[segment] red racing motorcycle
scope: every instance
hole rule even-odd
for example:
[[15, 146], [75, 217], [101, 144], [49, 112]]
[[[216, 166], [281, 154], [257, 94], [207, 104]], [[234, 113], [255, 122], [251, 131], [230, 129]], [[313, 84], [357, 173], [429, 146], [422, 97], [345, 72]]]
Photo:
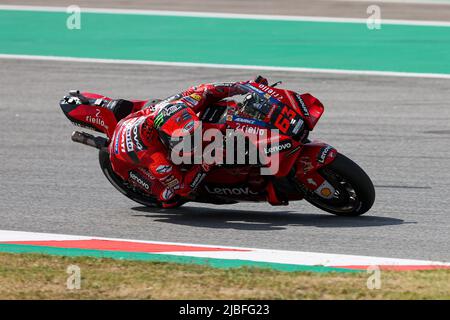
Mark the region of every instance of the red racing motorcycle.
[[[375, 199], [375, 190], [370, 178], [358, 165], [331, 146], [321, 141], [309, 141], [309, 134], [314, 128], [324, 111], [324, 107], [318, 99], [307, 93], [301, 94], [276, 87], [277, 83], [270, 86], [257, 81], [241, 84], [242, 96], [229, 100], [223, 100], [205, 109], [199, 117], [202, 121], [203, 130], [214, 128], [223, 132], [225, 138], [230, 130], [257, 135], [264, 130], [278, 130], [277, 143], [264, 143], [261, 151], [267, 155], [277, 155], [280, 166], [272, 175], [261, 175], [261, 163], [220, 164], [209, 173], [197, 188], [195, 195], [184, 202], [194, 202], [216, 204], [233, 204], [241, 202], [265, 202], [267, 198], [267, 187], [269, 180], [281, 204], [304, 199], [316, 207], [333, 214], [343, 216], [356, 216], [364, 214], [372, 207]], [[163, 100], [116, 100], [94, 93], [72, 91], [60, 101], [60, 106], [68, 119], [75, 125], [102, 133], [107, 136], [95, 136], [85, 132], [73, 131], [72, 140], [99, 149], [99, 160], [102, 171], [111, 184], [127, 197], [143, 205], [153, 207], [162, 206], [155, 197], [149, 193], [149, 184], [156, 183], [154, 179], [130, 175], [130, 180], [126, 181], [119, 177], [112, 169], [109, 157], [108, 148], [117, 123], [131, 112], [145, 108], [151, 108]], [[181, 169], [189, 170], [188, 164]]]

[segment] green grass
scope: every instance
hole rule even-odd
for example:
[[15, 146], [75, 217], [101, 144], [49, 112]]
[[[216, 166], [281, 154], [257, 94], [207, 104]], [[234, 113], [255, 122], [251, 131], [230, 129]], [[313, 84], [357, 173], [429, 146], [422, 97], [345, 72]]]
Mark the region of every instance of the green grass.
[[[0, 299], [179, 299], [450, 299], [450, 270], [394, 272], [382, 271], [381, 276], [381, 289], [369, 290], [366, 285], [369, 273], [333, 273], [285, 272], [254, 268], [218, 269], [205, 266], [178, 264], [162, 262], [131, 261], [81, 257], [64, 257], [36, 254], [22, 254], [0, 253]], [[67, 289], [67, 280], [69, 276], [66, 272], [69, 265], [77, 265], [81, 271], [81, 288], [72, 290]]]

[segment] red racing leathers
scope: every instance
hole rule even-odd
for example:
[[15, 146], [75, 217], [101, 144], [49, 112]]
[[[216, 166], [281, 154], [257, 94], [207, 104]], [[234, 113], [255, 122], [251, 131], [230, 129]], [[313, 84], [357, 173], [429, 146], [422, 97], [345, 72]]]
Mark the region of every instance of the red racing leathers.
[[185, 91], [160, 102], [152, 107], [134, 112], [119, 122], [116, 128], [109, 147], [111, 163], [114, 171], [123, 179], [151, 194], [157, 196], [159, 200], [167, 205], [173, 202], [177, 195], [185, 197], [200, 184], [209, 169], [208, 165], [193, 165], [189, 171], [183, 172], [170, 161], [170, 153], [160, 140], [157, 130], [152, 126], [155, 116], [159, 109], [169, 104], [182, 103], [193, 109], [196, 114], [201, 116], [206, 106], [223, 99], [240, 93], [239, 84], [243, 82], [233, 83], [204, 84], [192, 87]]

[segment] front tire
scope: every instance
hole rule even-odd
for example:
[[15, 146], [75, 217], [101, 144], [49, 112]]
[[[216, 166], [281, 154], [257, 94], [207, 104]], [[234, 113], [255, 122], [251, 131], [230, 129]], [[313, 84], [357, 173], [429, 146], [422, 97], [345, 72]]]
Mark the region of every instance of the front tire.
[[336, 215], [343, 216], [358, 216], [363, 214], [370, 210], [375, 200], [375, 190], [372, 181], [368, 176], [355, 162], [343, 155], [338, 153], [335, 159], [328, 165], [320, 169], [319, 172], [328, 182], [332, 184], [336, 191], [332, 199], [325, 199], [314, 193], [308, 193], [304, 198], [311, 204], [323, 210]]

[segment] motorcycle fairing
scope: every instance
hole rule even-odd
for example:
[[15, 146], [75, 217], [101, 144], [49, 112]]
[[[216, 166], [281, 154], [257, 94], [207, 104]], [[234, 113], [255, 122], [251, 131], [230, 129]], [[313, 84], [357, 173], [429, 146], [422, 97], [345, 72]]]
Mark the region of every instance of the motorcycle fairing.
[[[81, 93], [77, 92], [70, 96], [65, 96], [60, 102], [60, 106], [69, 120], [76, 125], [99, 132], [104, 133], [110, 138], [112, 137], [115, 128], [119, 120], [129, 113], [139, 111], [145, 103], [145, 101], [139, 100], [128, 101], [122, 100], [113, 100], [102, 95], [86, 92]], [[126, 109], [118, 120], [118, 114], [114, 114], [115, 106], [119, 101], [127, 102]]]
[[322, 103], [315, 97], [308, 93], [302, 94], [298, 94], [292, 91], [289, 91], [294, 98], [297, 104], [298, 108], [300, 108], [302, 114], [309, 130], [313, 130], [322, 115], [324, 111], [324, 107]]
[[[283, 121], [288, 124], [280, 127], [288, 129], [280, 132], [278, 143], [283, 147], [275, 152], [279, 154], [279, 166], [274, 175], [278, 182], [288, 178], [292, 168], [296, 168], [295, 176], [308, 189], [317, 193], [322, 189], [331, 187], [320, 175], [317, 170], [333, 161], [336, 154], [336, 149], [323, 143], [315, 142], [304, 145], [295, 138], [295, 132], [301, 133], [305, 129], [312, 130], [323, 112], [323, 105], [314, 97], [309, 94], [300, 95], [292, 91], [274, 88], [255, 83], [250, 83], [245, 86], [251, 91], [259, 94], [270, 103], [270, 108], [263, 109], [265, 116], [258, 119], [247, 117], [243, 114], [235, 113], [239, 106], [235, 101], [221, 101], [216, 104], [223, 107], [218, 110], [211, 109], [211, 113], [206, 112], [202, 115], [204, 129], [215, 128], [223, 131], [228, 128], [241, 130], [245, 132], [249, 130], [258, 133], [257, 129], [279, 128]], [[216, 198], [217, 202], [230, 203], [235, 200], [244, 201], [265, 201], [265, 189], [268, 177], [260, 176], [257, 185], [253, 181], [245, 165], [234, 168], [227, 166], [209, 174], [199, 192], [199, 200], [203, 197]], [[83, 104], [68, 104], [61, 100], [61, 106], [65, 114], [70, 120], [90, 129], [105, 133], [111, 138], [118, 121], [114, 114], [107, 106], [111, 99], [101, 95], [90, 93], [82, 93], [90, 102]], [[145, 106], [145, 101], [133, 100], [134, 112]], [[289, 147], [284, 148], [289, 142]], [[260, 170], [260, 167], [252, 169]]]
[[215, 203], [235, 203], [235, 201], [265, 201], [265, 187], [267, 183], [266, 179], [258, 175], [258, 169], [253, 166], [248, 166], [242, 165], [240, 166], [224, 166], [210, 172], [201, 185], [199, 186], [198, 195], [194, 201], [198, 201], [202, 199], [215, 199]]
[[[299, 94], [293, 91], [284, 89], [280, 89], [257, 83], [251, 82], [245, 85], [245, 87], [260, 95], [264, 96], [267, 99], [274, 105], [278, 105], [278, 108], [283, 108], [283, 105], [287, 105], [291, 109], [296, 111], [296, 113], [301, 115], [307, 126], [308, 130], [313, 130], [322, 115], [324, 111], [324, 106], [320, 101], [309, 93]], [[280, 121], [282, 121], [280, 117]]]
[[112, 111], [106, 108], [97, 106], [80, 104], [77, 105], [65, 103], [60, 103], [62, 109], [65, 114], [70, 121], [76, 125], [103, 133], [104, 133], [109, 137], [111, 137], [117, 124], [117, 121]]
[[318, 170], [323, 167], [331, 163], [336, 158], [337, 150], [328, 144], [318, 141], [313, 141], [313, 142], [305, 144], [296, 158], [296, 172], [295, 177], [300, 182], [308, 189], [326, 198], [331, 197], [334, 192], [334, 188], [319, 174]]

